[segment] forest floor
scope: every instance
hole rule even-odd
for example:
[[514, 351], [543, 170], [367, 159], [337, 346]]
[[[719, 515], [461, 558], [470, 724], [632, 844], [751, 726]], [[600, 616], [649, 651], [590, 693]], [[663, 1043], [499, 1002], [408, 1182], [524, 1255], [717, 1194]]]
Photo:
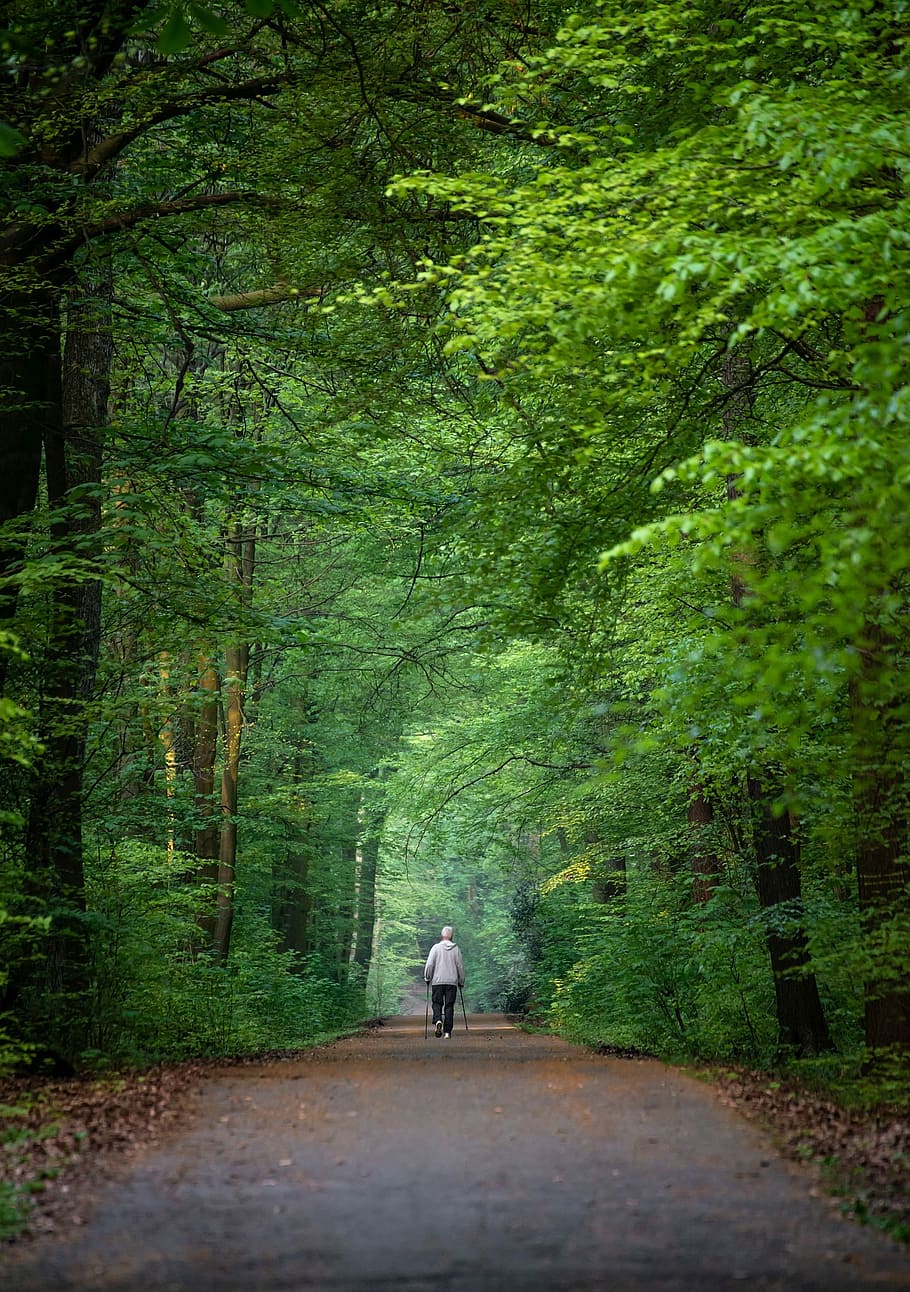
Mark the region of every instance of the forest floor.
[[[849, 1113], [828, 1101], [752, 1073], [725, 1071], [711, 1085], [653, 1060], [593, 1054], [549, 1036], [524, 1035], [499, 1016], [471, 1016], [471, 1029], [448, 1040], [423, 1039], [423, 1017], [386, 1020], [386, 1025], [326, 1047], [243, 1062], [171, 1065], [115, 1081], [8, 1082], [0, 1088], [5, 1185], [0, 1181], [0, 1220], [5, 1200], [11, 1233], [14, 1185], [37, 1187], [29, 1233], [0, 1254], [0, 1284], [11, 1292], [65, 1289], [331, 1289], [390, 1288], [482, 1292], [520, 1283], [525, 1291], [600, 1288], [608, 1266], [611, 1288], [695, 1289], [707, 1285], [796, 1290], [910, 1286], [908, 1252], [868, 1227], [845, 1222], [823, 1188], [833, 1183], [856, 1212], [899, 1215], [907, 1206], [908, 1124], [898, 1115]], [[809, 1170], [779, 1156], [771, 1141], [786, 1154], [817, 1162]], [[738, 1116], [739, 1109], [766, 1124], [760, 1128]]]

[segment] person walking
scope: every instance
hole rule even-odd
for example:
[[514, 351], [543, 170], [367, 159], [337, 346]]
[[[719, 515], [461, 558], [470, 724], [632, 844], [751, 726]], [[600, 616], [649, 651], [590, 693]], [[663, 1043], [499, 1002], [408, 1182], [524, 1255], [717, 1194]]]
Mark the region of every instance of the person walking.
[[432, 991], [433, 1020], [436, 1037], [450, 1038], [453, 1029], [454, 1009], [458, 988], [463, 987], [465, 979], [462, 953], [453, 940], [453, 927], [447, 925], [441, 929], [441, 941], [432, 947], [426, 962], [424, 976]]

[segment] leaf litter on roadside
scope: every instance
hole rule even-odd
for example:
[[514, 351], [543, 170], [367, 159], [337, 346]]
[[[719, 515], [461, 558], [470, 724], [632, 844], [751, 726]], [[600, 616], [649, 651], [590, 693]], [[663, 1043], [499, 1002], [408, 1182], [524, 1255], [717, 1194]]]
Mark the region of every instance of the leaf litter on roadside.
[[[89, 1190], [100, 1174], [136, 1150], [154, 1143], [178, 1118], [184, 1095], [212, 1073], [227, 1066], [277, 1063], [311, 1057], [313, 1052], [284, 1050], [230, 1059], [193, 1060], [100, 1079], [10, 1078], [0, 1082], [0, 1242], [57, 1231], [82, 1222]], [[818, 1166], [828, 1190], [842, 1196], [844, 1210], [862, 1220], [870, 1220], [905, 1240], [910, 1239], [910, 1119], [901, 1110], [851, 1110], [816, 1094], [756, 1072], [738, 1068], [714, 1069], [707, 1074], [718, 1086], [722, 1101], [769, 1126], [786, 1155]]]
[[303, 1059], [312, 1051], [282, 1050], [263, 1054], [190, 1060], [100, 1078], [70, 1077], [51, 1080], [35, 1076], [0, 1079], [0, 1243], [58, 1231], [83, 1221], [87, 1194], [101, 1173], [133, 1152], [156, 1142], [162, 1132], [173, 1125], [181, 1110], [182, 1097], [209, 1074], [225, 1067]]
[[871, 1222], [901, 1240], [910, 1242], [910, 1119], [905, 1110], [894, 1108], [849, 1109], [820, 1094], [761, 1073], [735, 1067], [709, 1073], [720, 1089], [722, 1101], [769, 1126], [785, 1155], [815, 1165], [827, 1191], [842, 1199], [842, 1210], [860, 1220]]

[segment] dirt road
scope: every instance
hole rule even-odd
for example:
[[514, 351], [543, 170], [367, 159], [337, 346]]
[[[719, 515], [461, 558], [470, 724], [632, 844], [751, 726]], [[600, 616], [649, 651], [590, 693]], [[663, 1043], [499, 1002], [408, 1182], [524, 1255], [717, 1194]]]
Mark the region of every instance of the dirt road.
[[753, 1127], [719, 1103], [711, 1089], [656, 1062], [602, 1059], [552, 1038], [523, 1035], [500, 1017], [476, 1016], [450, 1040], [423, 1039], [423, 1017], [394, 1019], [376, 1033], [346, 1040], [295, 1063], [227, 1071], [204, 1085], [182, 1131], [135, 1161], [127, 1174], [102, 1188], [88, 1224], [68, 1240], [39, 1240], [0, 1263], [0, 1286], [8, 1292], [270, 1292], [312, 1289], [369, 1292], [585, 1292], [596, 1289], [674, 1292], [743, 1288], [795, 1292], [910, 1287], [908, 1253], [886, 1239], [838, 1218], [830, 1204], [810, 1196], [811, 1176], [779, 1159]]

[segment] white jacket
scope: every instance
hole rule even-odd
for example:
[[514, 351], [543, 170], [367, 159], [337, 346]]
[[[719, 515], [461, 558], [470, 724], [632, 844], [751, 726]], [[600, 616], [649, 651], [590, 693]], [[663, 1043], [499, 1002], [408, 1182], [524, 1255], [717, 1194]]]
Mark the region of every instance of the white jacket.
[[460, 949], [451, 941], [443, 940], [433, 946], [426, 961], [424, 974], [425, 980], [433, 986], [445, 984], [464, 986], [464, 967]]

